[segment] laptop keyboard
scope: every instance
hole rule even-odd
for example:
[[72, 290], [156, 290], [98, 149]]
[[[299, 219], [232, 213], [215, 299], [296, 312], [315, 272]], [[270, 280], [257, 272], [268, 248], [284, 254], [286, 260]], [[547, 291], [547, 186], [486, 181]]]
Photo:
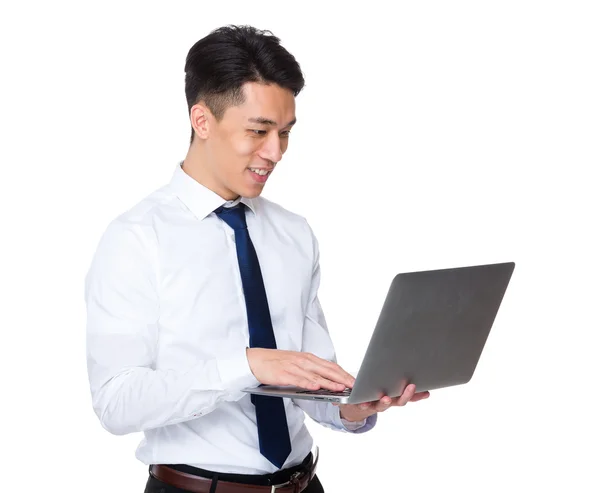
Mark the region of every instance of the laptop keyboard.
[[351, 390], [352, 389], [348, 388], [343, 391], [332, 391], [327, 389], [311, 390], [297, 391], [297, 393], [313, 394], [320, 395], [345, 396], [346, 396], [350, 395]]

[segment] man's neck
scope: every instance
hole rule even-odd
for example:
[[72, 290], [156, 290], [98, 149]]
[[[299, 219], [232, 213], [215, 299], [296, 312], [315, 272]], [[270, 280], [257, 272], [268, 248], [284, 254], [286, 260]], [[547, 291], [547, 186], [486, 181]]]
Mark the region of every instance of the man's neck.
[[225, 200], [236, 200], [238, 196], [233, 197], [222, 189], [224, 187], [220, 187], [212, 177], [206, 165], [206, 159], [201, 149], [196, 145], [192, 144], [189, 149], [187, 154], [183, 162], [182, 167], [183, 171], [194, 180], [215, 193]]

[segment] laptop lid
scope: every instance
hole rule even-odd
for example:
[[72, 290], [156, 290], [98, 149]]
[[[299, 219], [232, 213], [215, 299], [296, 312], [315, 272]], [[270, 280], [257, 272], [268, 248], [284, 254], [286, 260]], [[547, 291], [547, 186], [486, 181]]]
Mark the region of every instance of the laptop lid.
[[377, 400], [386, 395], [391, 397], [400, 396], [408, 383], [415, 383], [417, 392], [467, 383], [472, 378], [495, 319], [515, 266], [514, 262], [500, 263], [396, 274], [392, 282], [348, 401], [354, 403]]

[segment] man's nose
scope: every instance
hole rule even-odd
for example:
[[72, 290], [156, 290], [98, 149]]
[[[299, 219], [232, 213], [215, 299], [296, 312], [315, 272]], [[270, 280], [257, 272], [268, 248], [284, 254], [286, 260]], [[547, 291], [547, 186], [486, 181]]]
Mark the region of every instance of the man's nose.
[[262, 148], [260, 153], [261, 157], [270, 161], [274, 164], [280, 161], [283, 155], [281, 141], [277, 134], [273, 133], [274, 134], [269, 135]]

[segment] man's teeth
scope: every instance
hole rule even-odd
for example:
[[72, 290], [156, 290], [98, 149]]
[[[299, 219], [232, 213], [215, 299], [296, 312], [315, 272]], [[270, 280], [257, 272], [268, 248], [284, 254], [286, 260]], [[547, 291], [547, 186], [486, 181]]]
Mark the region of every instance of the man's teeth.
[[268, 171], [267, 170], [263, 170], [250, 168], [251, 171], [261, 176], [267, 175], [268, 173]]

